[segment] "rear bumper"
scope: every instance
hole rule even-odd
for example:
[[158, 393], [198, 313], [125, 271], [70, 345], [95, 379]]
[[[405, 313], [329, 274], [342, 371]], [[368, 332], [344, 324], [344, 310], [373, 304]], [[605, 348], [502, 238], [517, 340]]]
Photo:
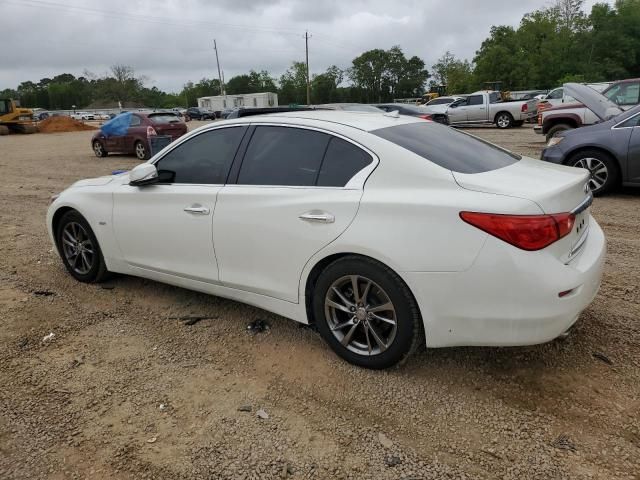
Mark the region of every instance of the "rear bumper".
[[[428, 273], [420, 272], [404, 272], [403, 276], [417, 299], [424, 322], [427, 347], [463, 346], [512, 346], [544, 343], [561, 335], [574, 324], [580, 314], [591, 302], [597, 293], [602, 277], [606, 248], [604, 233], [594, 219], [590, 218], [590, 233], [582, 251], [566, 266], [548, 251], [527, 252], [516, 249], [499, 240], [489, 236], [473, 266], [465, 272]], [[571, 293], [561, 298], [557, 294], [571, 289]]]

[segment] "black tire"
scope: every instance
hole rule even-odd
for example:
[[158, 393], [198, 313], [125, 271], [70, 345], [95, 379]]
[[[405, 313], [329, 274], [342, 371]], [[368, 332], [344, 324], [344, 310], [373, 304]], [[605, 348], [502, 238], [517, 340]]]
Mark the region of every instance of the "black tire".
[[496, 116], [494, 120], [496, 126], [500, 129], [506, 129], [511, 128], [514, 124], [514, 120], [512, 115], [508, 112], [499, 112]]
[[139, 160], [146, 160], [150, 159], [149, 150], [146, 145], [141, 141], [139, 140], [135, 142], [134, 147], [134, 152], [136, 156]]
[[104, 147], [104, 146], [99, 140], [95, 140], [93, 143], [93, 150], [95, 155], [100, 158], [107, 157], [108, 153]]
[[[327, 266], [320, 275], [312, 293], [312, 304], [315, 323], [319, 332], [335, 353], [350, 363], [361, 367], [373, 369], [383, 369], [404, 363], [420, 344], [423, 338], [423, 324], [416, 301], [405, 283], [393, 270], [372, 259], [356, 256], [345, 256]], [[346, 282], [347, 288], [345, 295], [349, 301], [354, 300], [354, 305], [350, 311], [336, 310], [324, 303], [336, 294], [332, 287], [342, 281]], [[348, 295], [351, 276], [357, 277], [356, 283], [366, 304], [356, 310], [355, 295]], [[389, 324], [389, 318], [383, 322], [371, 317], [373, 313], [367, 313], [369, 308], [396, 321], [394, 326]], [[349, 322], [354, 322], [340, 329], [334, 327], [345, 319]], [[375, 310], [380, 304], [391, 305], [391, 309]], [[368, 354], [362, 341], [357, 341], [368, 337]], [[383, 340], [384, 349], [375, 341], [376, 337]], [[342, 334], [342, 340], [348, 337], [346, 347], [337, 336]], [[357, 319], [361, 312], [365, 318]]]
[[[65, 213], [58, 224], [56, 234], [57, 247], [63, 262], [67, 270], [76, 280], [86, 283], [100, 282], [106, 279], [109, 274], [99, 245], [97, 239], [90, 226], [83, 216], [74, 209]], [[75, 249], [67, 243], [72, 240], [68, 233], [75, 231], [80, 232], [77, 228], [78, 226], [82, 228], [82, 233], [76, 236], [80, 240], [84, 239], [82, 243], [84, 251], [73, 256], [70, 251]], [[91, 256], [87, 253], [91, 251]]]
[[567, 160], [566, 165], [581, 168], [585, 168], [590, 171], [589, 185], [594, 196], [599, 196], [608, 193], [618, 185], [620, 174], [619, 168], [617, 163], [612, 156], [600, 150], [584, 150], [574, 154]]
[[546, 135], [546, 141], [548, 142], [551, 138], [555, 137], [558, 133], [569, 130], [573, 129], [573, 127], [567, 124], [561, 123], [559, 123], [550, 128]]

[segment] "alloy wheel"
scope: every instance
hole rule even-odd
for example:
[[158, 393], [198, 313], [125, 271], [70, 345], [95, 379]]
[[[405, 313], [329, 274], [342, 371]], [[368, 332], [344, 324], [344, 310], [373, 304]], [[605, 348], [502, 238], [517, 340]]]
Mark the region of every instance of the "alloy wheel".
[[103, 149], [101, 143], [97, 141], [95, 142], [94, 143], [94, 151], [96, 156], [101, 157], [103, 153]]
[[573, 166], [586, 169], [590, 172], [589, 185], [591, 191], [597, 191], [605, 185], [607, 181], [609, 173], [606, 165], [599, 159], [591, 157], [586, 157], [578, 160]]
[[138, 142], [135, 147], [135, 151], [137, 158], [142, 159], [144, 159], [146, 154], [145, 148], [142, 142]]
[[326, 294], [324, 307], [326, 320], [329, 328], [335, 337], [345, 348], [359, 355], [368, 356], [380, 354], [389, 348], [395, 339], [397, 328], [397, 321], [395, 308], [389, 296], [381, 287], [371, 280], [363, 276], [355, 275], [348, 275], [338, 279], [331, 285]]
[[95, 249], [90, 237], [84, 227], [80, 224], [76, 222], [68, 222], [65, 226], [62, 232], [62, 246], [65, 258], [69, 266], [77, 273], [81, 275], [87, 275], [91, 270], [95, 261]]
[[500, 128], [507, 128], [510, 124], [510, 120], [507, 115], [500, 115], [497, 120], [497, 123]]

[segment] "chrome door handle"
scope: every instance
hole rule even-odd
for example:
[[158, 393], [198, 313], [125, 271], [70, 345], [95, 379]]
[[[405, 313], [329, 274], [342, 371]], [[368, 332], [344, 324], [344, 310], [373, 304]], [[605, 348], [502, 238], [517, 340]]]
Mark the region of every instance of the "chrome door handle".
[[209, 208], [197, 205], [191, 205], [193, 206], [183, 208], [185, 212], [195, 214], [206, 215], [210, 212]]
[[312, 222], [323, 223], [334, 223], [335, 219], [334, 215], [324, 212], [311, 211], [300, 215], [299, 219]]

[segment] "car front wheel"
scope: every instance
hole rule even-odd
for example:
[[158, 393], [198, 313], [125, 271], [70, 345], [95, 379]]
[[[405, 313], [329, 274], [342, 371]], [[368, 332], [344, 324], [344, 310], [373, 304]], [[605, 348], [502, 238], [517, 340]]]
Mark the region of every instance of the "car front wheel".
[[58, 225], [56, 235], [57, 245], [65, 266], [71, 275], [79, 281], [87, 283], [98, 282], [106, 278], [108, 272], [97, 240], [91, 228], [85, 218], [78, 211], [71, 210], [63, 215]]
[[338, 355], [352, 364], [371, 369], [382, 369], [403, 363], [416, 349], [422, 338], [422, 322], [415, 299], [402, 279], [388, 267], [366, 257], [348, 256], [333, 262], [321, 273], [313, 292], [313, 313], [318, 330], [325, 340]]
[[567, 160], [567, 165], [580, 168], [584, 168], [589, 171], [589, 179], [588, 183], [592, 193], [596, 196], [604, 194], [612, 190], [617, 183], [619, 174], [618, 168], [616, 163], [610, 155], [598, 150], [585, 150], [574, 155]]
[[106, 157], [108, 153], [104, 148], [101, 142], [97, 140], [93, 142], [93, 150], [97, 158], [98, 157]]

